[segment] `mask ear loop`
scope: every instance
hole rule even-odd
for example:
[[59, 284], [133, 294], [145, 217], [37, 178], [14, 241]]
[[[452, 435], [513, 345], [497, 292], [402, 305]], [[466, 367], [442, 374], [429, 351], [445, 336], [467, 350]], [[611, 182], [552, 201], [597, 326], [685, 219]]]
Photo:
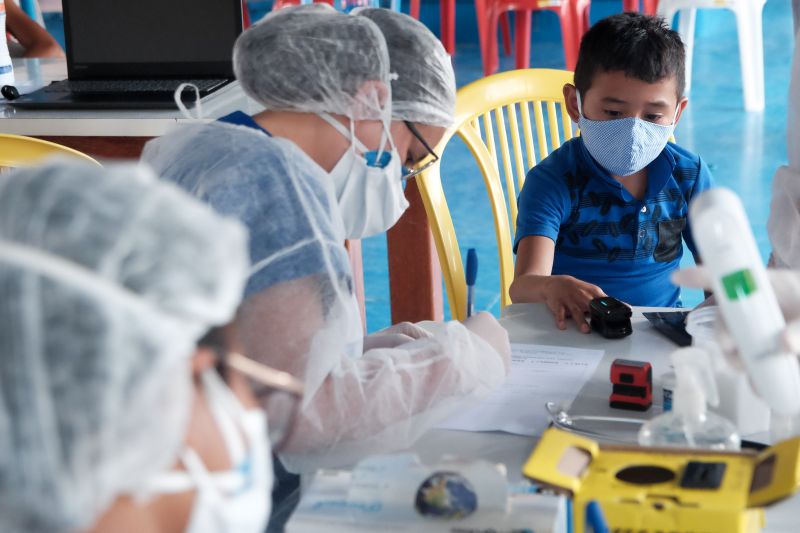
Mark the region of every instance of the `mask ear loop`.
[[678, 113], [680, 106], [680, 102], [678, 102], [677, 106], [676, 104], [675, 112], [673, 117], [673, 121], [671, 125], [673, 127], [676, 125]]
[[579, 116], [581, 118], [585, 118], [585, 115], [583, 114], [582, 107], [582, 102], [580, 92], [576, 89], [577, 102], [578, 106]]
[[[176, 105], [184, 117], [190, 120], [203, 120], [203, 115], [202, 106], [199, 88], [195, 85], [191, 83], [181, 83], [176, 89], [173, 96]], [[193, 88], [195, 93], [195, 103], [196, 117], [192, 115], [184, 103], [181, 97], [183, 90], [190, 87]]]
[[[380, 161], [385, 149], [386, 140], [388, 140], [392, 156], [398, 153], [391, 131], [391, 119], [392, 121], [391, 113], [384, 115], [381, 121], [383, 127], [383, 131], [381, 136], [379, 149], [377, 154], [376, 161]], [[397, 80], [400, 76], [396, 73], [392, 71], [389, 75], [390, 84], [389, 85], [389, 89], [391, 92], [391, 82]]]

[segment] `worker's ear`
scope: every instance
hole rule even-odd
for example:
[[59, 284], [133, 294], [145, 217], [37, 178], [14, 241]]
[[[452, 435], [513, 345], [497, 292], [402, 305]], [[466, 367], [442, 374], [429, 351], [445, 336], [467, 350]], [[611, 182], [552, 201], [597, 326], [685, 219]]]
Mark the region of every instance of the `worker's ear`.
[[356, 93], [355, 97], [354, 116], [358, 117], [371, 116], [375, 117], [376, 112], [380, 109], [385, 108], [388, 103], [390, 93], [387, 86], [382, 81], [368, 81], [363, 83]]
[[571, 84], [565, 84], [563, 88], [563, 94], [565, 101], [567, 112], [574, 123], [579, 123], [580, 114], [577, 99], [577, 90], [575, 86]]
[[218, 361], [218, 357], [216, 351], [209, 347], [202, 346], [198, 346], [192, 358], [192, 373], [193, 377], [198, 378], [204, 371], [215, 367]]

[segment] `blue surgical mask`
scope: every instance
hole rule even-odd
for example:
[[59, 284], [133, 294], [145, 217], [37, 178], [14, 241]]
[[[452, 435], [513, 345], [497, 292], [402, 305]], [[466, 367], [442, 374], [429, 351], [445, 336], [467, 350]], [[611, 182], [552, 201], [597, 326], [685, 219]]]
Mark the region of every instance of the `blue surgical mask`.
[[629, 176], [646, 167], [662, 152], [674, 130], [677, 108], [671, 125], [661, 125], [634, 117], [601, 121], [587, 119], [583, 114], [580, 92], [577, 96], [580, 116], [578, 124], [584, 144], [591, 155], [602, 167], [615, 176]]

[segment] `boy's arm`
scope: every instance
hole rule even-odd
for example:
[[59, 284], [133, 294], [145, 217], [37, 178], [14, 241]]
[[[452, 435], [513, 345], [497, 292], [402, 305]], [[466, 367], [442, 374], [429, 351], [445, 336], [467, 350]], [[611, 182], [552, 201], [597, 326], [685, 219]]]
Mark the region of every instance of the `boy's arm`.
[[522, 238], [518, 245], [514, 279], [509, 291], [512, 301], [516, 303], [527, 302], [544, 302], [555, 316], [557, 328], [566, 330], [566, 320], [570, 316], [574, 319], [580, 331], [590, 333], [590, 327], [584, 315], [589, 311], [589, 302], [594, 298], [606, 295], [599, 287], [579, 280], [571, 276], [551, 276], [555, 247], [554, 241], [548, 237], [537, 235], [532, 235]]

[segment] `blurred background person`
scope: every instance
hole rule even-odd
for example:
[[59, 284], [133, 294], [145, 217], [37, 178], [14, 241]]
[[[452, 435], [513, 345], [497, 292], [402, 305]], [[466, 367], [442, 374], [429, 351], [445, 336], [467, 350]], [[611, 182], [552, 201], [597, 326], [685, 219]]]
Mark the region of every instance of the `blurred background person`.
[[247, 270], [246, 233], [237, 221], [226, 220], [138, 165], [104, 169], [83, 163], [53, 163], [0, 175], [0, 397], [0, 530], [10, 533], [25, 532], [129, 531], [170, 533], [212, 531], [261, 532], [267, 522], [272, 474], [266, 417], [256, 397], [284, 387], [294, 399], [300, 391], [287, 375], [274, 372], [236, 353], [234, 333], [217, 327], [231, 322], [241, 297]]
[[48, 31], [31, 18], [12, 0], [4, 0], [6, 12], [6, 29], [9, 48], [12, 57], [40, 58], [55, 57], [64, 57], [64, 52], [58, 43]]

